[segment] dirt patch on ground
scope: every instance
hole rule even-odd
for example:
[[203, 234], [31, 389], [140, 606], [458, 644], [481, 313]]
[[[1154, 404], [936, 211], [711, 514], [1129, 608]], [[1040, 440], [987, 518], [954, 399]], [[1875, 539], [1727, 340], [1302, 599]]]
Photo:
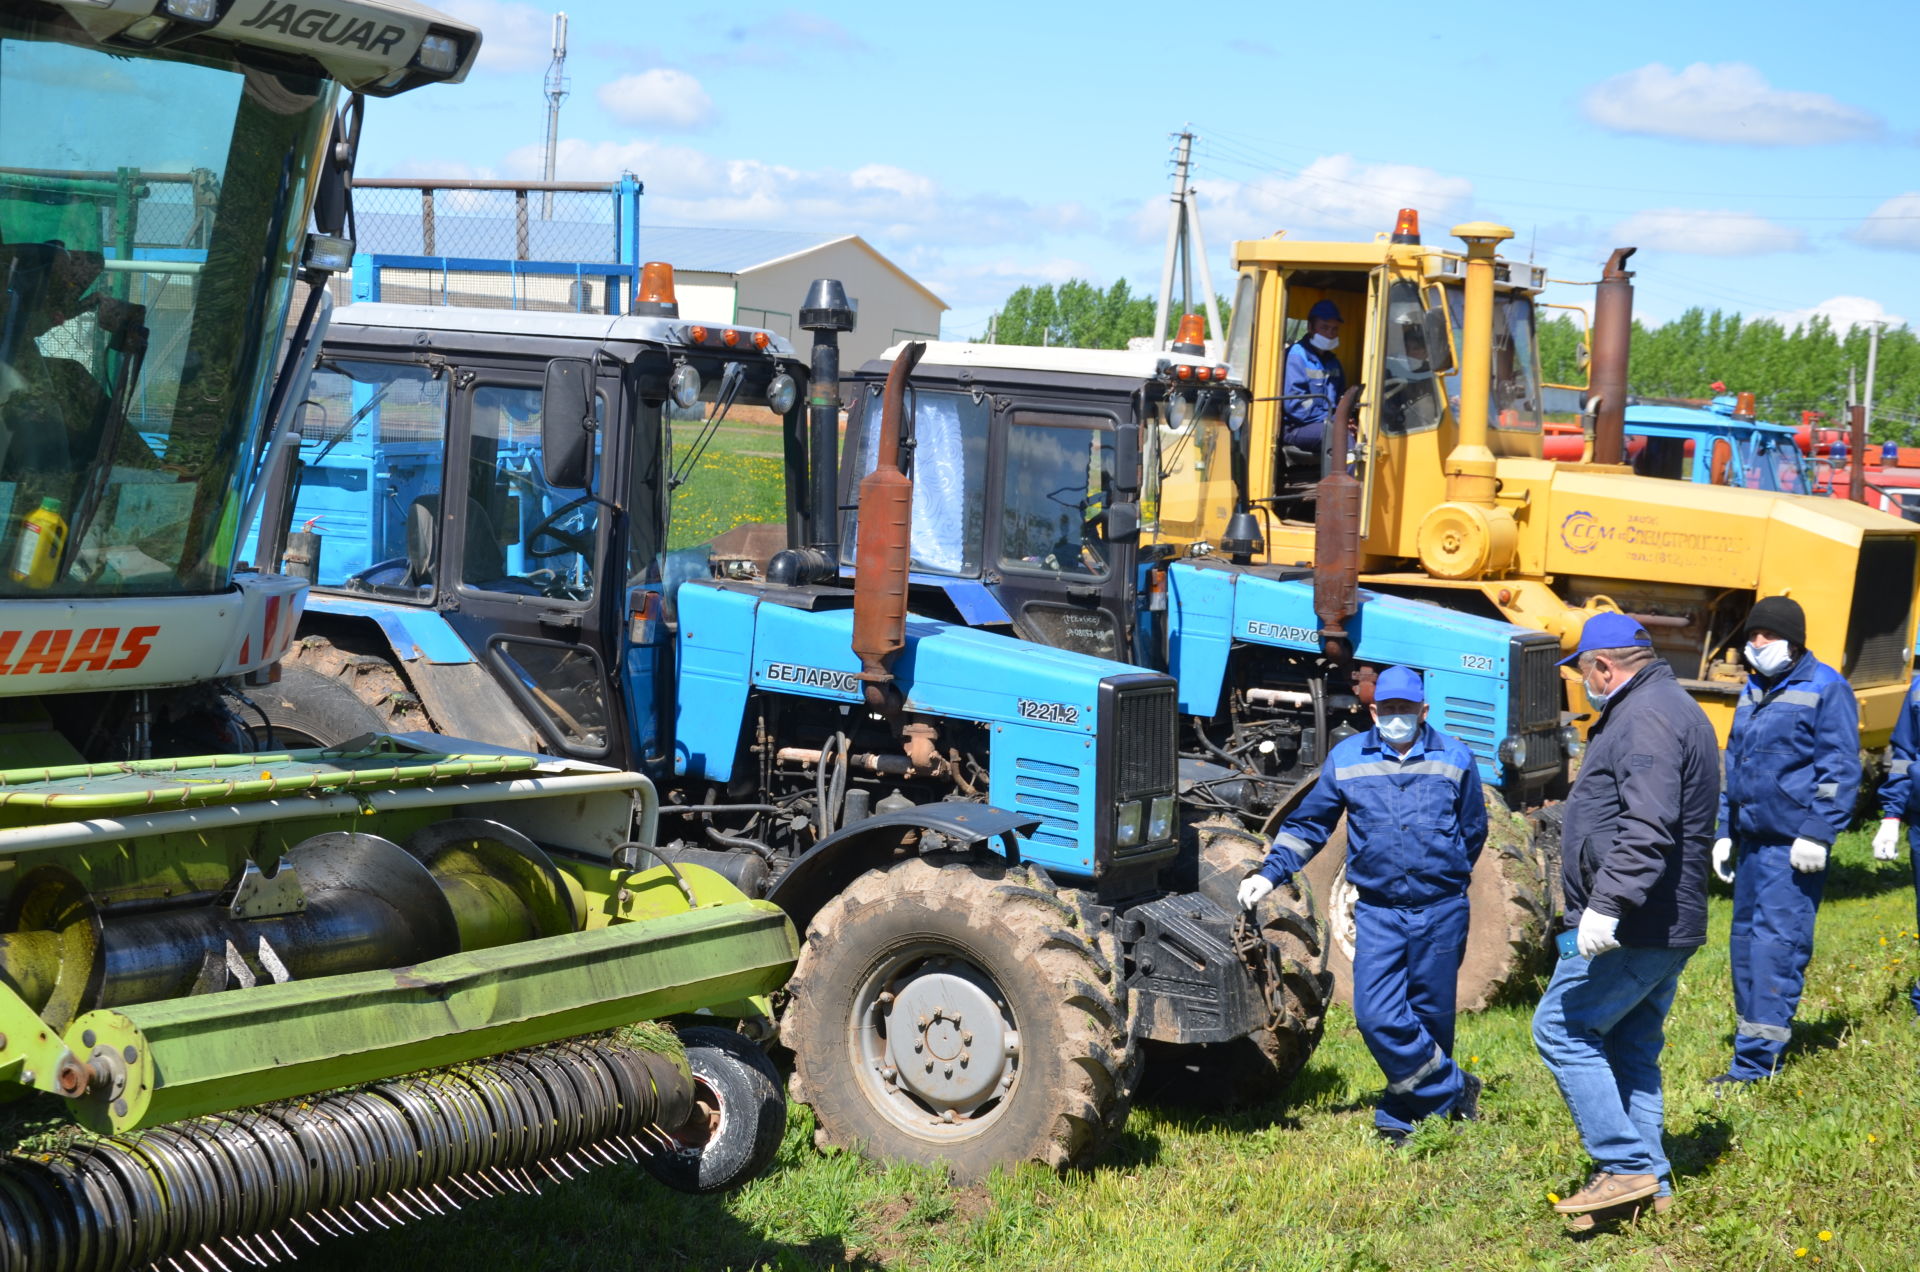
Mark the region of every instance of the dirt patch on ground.
[[947, 1234], [964, 1231], [987, 1213], [992, 1201], [984, 1189], [931, 1182], [905, 1194], [868, 1206], [863, 1227], [874, 1236], [871, 1240], [848, 1250], [850, 1257], [864, 1256], [887, 1268], [901, 1264], [932, 1241]]

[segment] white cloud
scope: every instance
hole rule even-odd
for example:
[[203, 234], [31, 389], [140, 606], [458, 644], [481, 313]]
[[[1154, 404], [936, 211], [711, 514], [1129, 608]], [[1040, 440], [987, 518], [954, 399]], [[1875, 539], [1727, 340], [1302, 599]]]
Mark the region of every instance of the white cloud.
[[1616, 224], [1609, 233], [1610, 241], [1638, 246], [1644, 249], [1713, 256], [1742, 256], [1801, 250], [1805, 245], [1804, 232], [1746, 212], [1671, 208], [1642, 211]]
[[[1429, 237], [1449, 213], [1463, 207], [1472, 195], [1472, 182], [1420, 166], [1365, 163], [1345, 154], [1319, 157], [1296, 174], [1278, 173], [1244, 182], [1209, 181], [1197, 183], [1204, 235], [1210, 247], [1235, 240], [1265, 237], [1282, 228], [1297, 236], [1302, 231], [1333, 231], [1339, 238], [1392, 229], [1398, 208], [1414, 207], [1427, 217]], [[1168, 202], [1164, 195], [1144, 203], [1132, 217], [1135, 236], [1147, 241], [1166, 234]]]
[[1617, 132], [1711, 142], [1763, 145], [1812, 145], [1870, 138], [1883, 132], [1881, 118], [1827, 94], [1774, 88], [1760, 71], [1747, 63], [1694, 63], [1676, 71], [1663, 64], [1655, 63], [1608, 78], [1587, 90], [1582, 103], [1587, 119]]
[[1886, 200], [1848, 234], [1852, 240], [1868, 246], [1901, 250], [1920, 250], [1920, 192], [1908, 192]]
[[477, 25], [482, 33], [482, 46], [477, 65], [482, 70], [510, 71], [545, 67], [550, 61], [552, 49], [552, 13], [541, 8], [508, 0], [442, 0], [437, 6], [455, 18]]
[[1891, 327], [1899, 327], [1907, 322], [1906, 318], [1890, 312], [1879, 301], [1857, 295], [1840, 295], [1799, 310], [1763, 312], [1751, 316], [1756, 319], [1770, 319], [1790, 330], [1805, 323], [1816, 315], [1825, 317], [1836, 332], [1844, 333], [1852, 327], [1883, 321]]
[[[851, 169], [804, 169], [750, 159], [726, 159], [696, 148], [645, 140], [594, 143], [563, 138], [556, 155], [556, 177], [572, 180], [611, 180], [624, 170], [640, 174], [646, 186], [643, 216], [658, 225], [753, 226], [860, 234], [891, 255], [905, 256], [907, 244], [944, 247], [1035, 242], [1047, 233], [1081, 228], [1093, 220], [1079, 204], [1035, 205], [1012, 196], [954, 193], [923, 174], [890, 165], [870, 164]], [[512, 176], [538, 177], [543, 148], [532, 144], [507, 154], [502, 167]]]
[[697, 79], [686, 72], [670, 68], [655, 68], [602, 84], [596, 89], [595, 96], [602, 108], [617, 121], [634, 126], [675, 129], [683, 131], [701, 129], [713, 121], [715, 103]]

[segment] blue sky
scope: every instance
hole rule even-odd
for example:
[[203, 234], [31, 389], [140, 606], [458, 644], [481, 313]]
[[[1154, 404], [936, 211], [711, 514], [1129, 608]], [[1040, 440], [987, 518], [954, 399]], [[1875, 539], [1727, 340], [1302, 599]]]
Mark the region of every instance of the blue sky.
[[[1459, 221], [1491, 218], [1517, 230], [1509, 255], [1535, 254], [1555, 277], [1591, 281], [1611, 246], [1637, 244], [1637, 314], [1657, 323], [1695, 304], [1796, 321], [1817, 310], [1843, 321], [1920, 319], [1920, 96], [1912, 92], [1911, 5], [1874, 0], [1827, 8], [1787, 3], [1558, 5], [1016, 4], [660, 5], [571, 0], [570, 94], [561, 115], [558, 176], [599, 181], [631, 169], [646, 183], [643, 223], [858, 232], [950, 303], [945, 335], [971, 337], [1014, 286], [1079, 277], [1156, 289], [1165, 234], [1172, 134], [1187, 126], [1197, 135], [1193, 177], [1217, 289], [1230, 292], [1230, 241], [1286, 230], [1291, 237], [1355, 239], [1390, 228], [1396, 206], [1418, 206], [1429, 243]], [[362, 175], [537, 177], [541, 166], [551, 7], [508, 0], [439, 0], [488, 34], [479, 65], [465, 85], [372, 104], [360, 164]]]

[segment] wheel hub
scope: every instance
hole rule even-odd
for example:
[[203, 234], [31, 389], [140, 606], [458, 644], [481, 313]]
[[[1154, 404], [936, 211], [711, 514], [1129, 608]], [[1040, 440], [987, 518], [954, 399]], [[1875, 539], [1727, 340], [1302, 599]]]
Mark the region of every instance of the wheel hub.
[[887, 1040], [885, 1057], [893, 1085], [952, 1120], [1005, 1093], [1003, 1088], [1010, 1086], [1017, 1058], [1017, 1034], [1008, 1028], [990, 982], [972, 967], [944, 959], [928, 965], [898, 985], [890, 1001], [879, 1004]]

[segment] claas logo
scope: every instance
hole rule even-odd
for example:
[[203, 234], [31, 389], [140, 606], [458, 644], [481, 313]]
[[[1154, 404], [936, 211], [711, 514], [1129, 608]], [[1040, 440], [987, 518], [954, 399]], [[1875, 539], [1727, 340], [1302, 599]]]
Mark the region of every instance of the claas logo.
[[128, 628], [46, 629], [29, 633], [18, 630], [0, 630], [0, 675], [63, 674], [85, 671], [121, 671], [139, 667], [148, 656], [152, 639], [161, 631], [159, 625]]

